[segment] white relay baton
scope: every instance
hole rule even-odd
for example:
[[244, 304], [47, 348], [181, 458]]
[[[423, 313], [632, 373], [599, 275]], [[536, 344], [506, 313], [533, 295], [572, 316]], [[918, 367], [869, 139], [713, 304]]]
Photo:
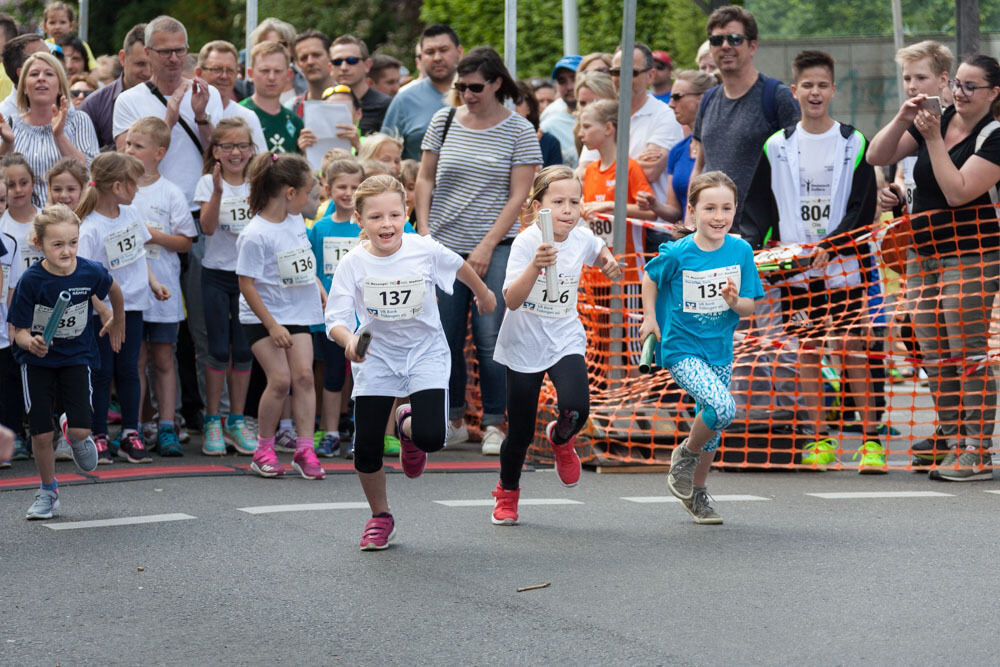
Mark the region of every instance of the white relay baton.
[[[538, 216], [538, 222], [542, 235], [544, 243], [554, 244], [554, 236], [551, 209], [540, 209]], [[546, 268], [546, 288], [548, 297], [547, 301], [555, 302], [559, 300], [558, 276], [558, 272], [555, 265]]]

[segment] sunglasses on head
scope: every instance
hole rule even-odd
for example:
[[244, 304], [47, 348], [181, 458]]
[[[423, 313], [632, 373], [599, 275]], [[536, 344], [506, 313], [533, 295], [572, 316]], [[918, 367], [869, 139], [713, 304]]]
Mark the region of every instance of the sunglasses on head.
[[345, 62], [349, 65], [355, 65], [362, 61], [360, 57], [353, 57], [340, 58], [336, 58], [331, 61], [334, 66], [339, 66]]
[[460, 82], [456, 82], [453, 87], [460, 93], [464, 93], [467, 90], [477, 94], [483, 92], [486, 84], [482, 83], [470, 83], [468, 84]]
[[720, 34], [712, 35], [708, 37], [709, 44], [714, 47], [722, 46], [724, 42], [726, 42], [733, 47], [741, 45], [747, 39], [745, 34], [737, 33], [731, 33], [727, 34]]

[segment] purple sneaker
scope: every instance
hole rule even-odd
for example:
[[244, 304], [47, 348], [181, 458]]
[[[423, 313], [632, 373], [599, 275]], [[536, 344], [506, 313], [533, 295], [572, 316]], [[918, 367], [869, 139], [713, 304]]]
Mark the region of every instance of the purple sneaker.
[[297, 472], [305, 479], [310, 480], [322, 480], [325, 476], [325, 470], [321, 467], [313, 447], [306, 447], [298, 450], [293, 456], [292, 468]]
[[424, 470], [426, 464], [427, 454], [415, 446], [411, 438], [405, 435], [402, 428], [403, 421], [411, 415], [411, 407], [408, 403], [398, 407], [396, 414], [396, 421], [397, 431], [400, 442], [400, 461], [404, 474], [409, 478], [415, 478], [420, 476]]
[[252, 471], [263, 477], [269, 478], [282, 476], [284, 473], [284, 467], [280, 462], [273, 448], [264, 448], [258, 447], [254, 453], [252, 462], [250, 467]]
[[389, 542], [395, 537], [394, 520], [391, 514], [384, 513], [377, 516], [373, 516], [366, 524], [360, 544], [360, 550], [382, 550], [387, 548]]

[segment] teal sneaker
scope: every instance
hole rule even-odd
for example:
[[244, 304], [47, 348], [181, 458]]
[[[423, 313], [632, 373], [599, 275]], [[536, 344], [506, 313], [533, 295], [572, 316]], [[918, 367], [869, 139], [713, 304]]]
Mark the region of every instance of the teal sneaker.
[[179, 457], [183, 456], [183, 449], [176, 432], [173, 426], [164, 425], [157, 430], [156, 439], [156, 448], [160, 456], [167, 457]]
[[226, 447], [220, 418], [215, 417], [213, 418], [206, 418], [204, 422], [204, 437], [202, 449], [203, 454], [207, 456], [224, 456], [226, 453]]
[[30, 447], [23, 437], [16, 435], [14, 450], [11, 460], [14, 461], [29, 460], [31, 457], [31, 452]]
[[233, 447], [238, 454], [243, 455], [251, 455], [256, 451], [257, 443], [256, 439], [252, 434], [244, 419], [237, 419], [231, 425], [227, 420], [223, 428], [223, 435], [225, 443]]
[[861, 459], [859, 466], [859, 474], [887, 474], [887, 466], [884, 447], [877, 438], [869, 438], [864, 441], [861, 447], [853, 456], [853, 460], [857, 460], [860, 455]]
[[807, 444], [803, 447], [803, 454], [801, 460], [802, 466], [807, 466], [819, 471], [826, 471], [828, 466], [837, 461], [837, 451], [839, 443], [835, 438], [829, 437], [824, 437]]

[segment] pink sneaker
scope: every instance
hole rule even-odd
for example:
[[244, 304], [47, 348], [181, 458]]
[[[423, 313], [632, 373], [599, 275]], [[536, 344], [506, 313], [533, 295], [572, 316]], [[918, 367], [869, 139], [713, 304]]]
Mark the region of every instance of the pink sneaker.
[[360, 550], [382, 550], [387, 548], [390, 541], [395, 537], [394, 520], [391, 514], [386, 513], [378, 516], [373, 516], [366, 524], [360, 544]]
[[518, 514], [517, 512], [520, 490], [507, 490], [503, 489], [499, 481], [496, 488], [491, 494], [496, 498], [496, 502], [492, 517], [492, 523], [496, 525], [516, 525], [518, 520]]
[[284, 474], [284, 467], [280, 462], [273, 448], [262, 448], [258, 447], [253, 456], [252, 462], [250, 466], [251, 470], [261, 476], [266, 478], [279, 477]]
[[396, 419], [397, 431], [400, 442], [400, 461], [404, 474], [409, 478], [415, 478], [420, 476], [424, 470], [427, 458], [427, 454], [414, 445], [412, 438], [405, 436], [402, 427], [403, 421], [412, 414], [410, 404], [403, 404], [396, 410]]
[[559, 445], [552, 442], [552, 433], [556, 425], [555, 420], [548, 424], [546, 431], [547, 438], [555, 456], [555, 465], [558, 477], [563, 485], [567, 487], [573, 487], [578, 484], [581, 476], [581, 462], [574, 447], [575, 441], [575, 436], [566, 443]]
[[312, 446], [298, 449], [293, 456], [292, 468], [297, 472], [305, 479], [310, 480], [322, 480], [325, 476], [325, 471], [320, 464]]

